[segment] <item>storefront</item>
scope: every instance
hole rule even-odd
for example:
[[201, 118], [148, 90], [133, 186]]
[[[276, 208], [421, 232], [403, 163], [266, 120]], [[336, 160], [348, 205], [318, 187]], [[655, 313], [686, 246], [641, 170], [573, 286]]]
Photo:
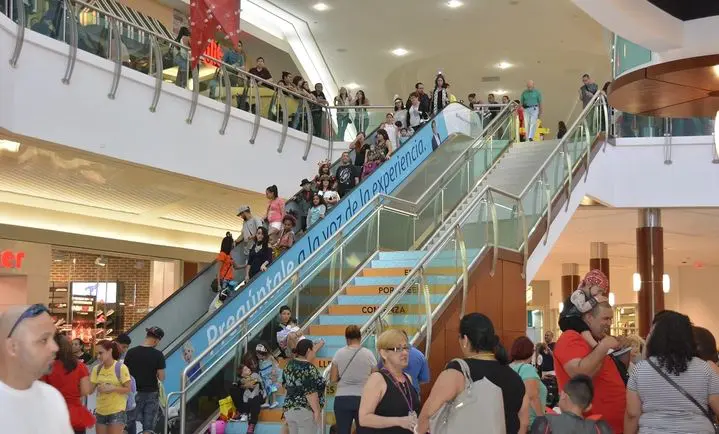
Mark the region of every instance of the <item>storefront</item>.
[[0, 312], [13, 305], [40, 303], [48, 305], [59, 329], [90, 343], [99, 339], [114, 338], [118, 333], [128, 329], [169, 296], [183, 283], [183, 261], [160, 258], [155, 258], [81, 249], [73, 249], [45, 244], [0, 239]]

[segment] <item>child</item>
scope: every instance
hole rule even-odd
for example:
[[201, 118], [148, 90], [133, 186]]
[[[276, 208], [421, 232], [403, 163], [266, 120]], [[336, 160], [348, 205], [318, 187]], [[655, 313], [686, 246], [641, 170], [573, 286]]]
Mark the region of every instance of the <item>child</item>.
[[562, 434], [589, 433], [608, 434], [613, 432], [610, 426], [603, 420], [585, 420], [583, 414], [590, 409], [594, 391], [591, 377], [584, 375], [577, 375], [568, 381], [560, 395], [559, 406], [562, 414], [549, 414], [537, 417], [531, 427], [530, 434], [545, 434], [549, 433]]
[[219, 307], [239, 284], [234, 278], [234, 270], [242, 268], [235, 263], [231, 255], [231, 252], [235, 245], [233, 235], [228, 231], [221, 244], [221, 249], [216, 259], [220, 265], [218, 269], [217, 280], [217, 285], [218, 295], [209, 309], [214, 310]]
[[[306, 337], [302, 334], [296, 318], [291, 318], [283, 330], [279, 331], [277, 334], [277, 340], [281, 350], [287, 357], [292, 357], [295, 347], [299, 341]], [[318, 341], [314, 341], [314, 351], [317, 352], [324, 346], [325, 342], [322, 338]]]
[[320, 220], [325, 217], [326, 211], [326, 207], [324, 204], [322, 197], [318, 194], [314, 194], [312, 198], [312, 206], [309, 211], [307, 218], [307, 227], [310, 227]]
[[295, 238], [294, 229], [296, 222], [296, 218], [291, 214], [285, 214], [282, 221], [283, 225], [282, 229], [280, 231], [278, 241], [274, 247], [275, 258], [277, 257], [290, 248], [294, 244]]
[[267, 397], [267, 401], [262, 406], [262, 408], [275, 408], [280, 404], [275, 400], [275, 395], [279, 388], [281, 381], [282, 370], [280, 369], [279, 364], [275, 358], [268, 350], [268, 346], [260, 342], [255, 348], [257, 356], [259, 360], [259, 372], [265, 387], [265, 393]]
[[240, 415], [240, 421], [247, 421], [248, 425], [247, 434], [254, 433], [255, 427], [258, 421], [261, 406], [266, 398], [265, 391], [261, 376], [257, 372], [253, 372], [247, 365], [243, 365], [241, 369], [241, 376], [238, 382], [234, 383], [230, 390], [230, 395]]
[[589, 343], [592, 348], [596, 346], [597, 342], [592, 336], [588, 326], [580, 317], [585, 313], [591, 310], [595, 305], [607, 301], [606, 294], [608, 290], [608, 278], [599, 270], [595, 269], [587, 273], [579, 286], [564, 303], [564, 308], [560, 315], [559, 324], [561, 331], [573, 330], [581, 334], [584, 339]]

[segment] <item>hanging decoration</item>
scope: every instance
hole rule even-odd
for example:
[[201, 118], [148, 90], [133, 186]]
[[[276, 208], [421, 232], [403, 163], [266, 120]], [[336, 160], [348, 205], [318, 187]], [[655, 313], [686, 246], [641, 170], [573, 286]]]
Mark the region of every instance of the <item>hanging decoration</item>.
[[240, 0], [191, 0], [190, 7], [191, 47], [191, 69], [195, 68], [206, 49], [214, 40], [217, 31], [224, 33], [224, 38], [230, 41], [233, 47], [239, 46]]

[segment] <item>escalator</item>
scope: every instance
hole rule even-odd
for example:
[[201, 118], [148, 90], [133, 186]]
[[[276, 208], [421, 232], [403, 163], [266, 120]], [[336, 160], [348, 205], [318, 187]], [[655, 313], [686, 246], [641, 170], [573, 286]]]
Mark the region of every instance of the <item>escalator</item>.
[[[426, 237], [441, 222], [508, 146], [511, 137], [516, 134], [516, 106], [508, 106], [485, 129], [479, 116], [460, 104], [452, 104], [421, 128], [386, 162], [349, 194], [288, 251], [277, 259], [267, 270], [239, 291], [221, 308], [209, 315], [204, 315], [188, 329], [174, 330], [174, 339], [165, 339], [163, 350], [167, 359], [165, 388], [170, 393], [181, 389], [182, 370], [194, 370], [199, 362], [202, 381], [193, 381], [186, 396], [192, 396], [219, 373], [234, 355], [226, 347], [237, 342], [238, 334], [252, 338], [275, 314], [275, 306], [279, 303], [292, 305], [296, 314], [303, 318], [308, 317], [351, 277], [357, 269], [380, 249], [395, 248], [411, 249], [417, 237]], [[216, 272], [208, 268], [181, 292], [206, 292]], [[427, 196], [417, 203], [401, 197], [404, 190], [410, 199], [419, 191], [443, 192], [450, 187], [453, 193]], [[177, 302], [174, 315], [163, 314], [162, 318], [187, 324], [185, 311]], [[433, 128], [444, 140], [438, 149], [432, 153]], [[413, 224], [394, 231], [388, 229], [404, 224], [402, 219], [409, 215], [415, 216]], [[138, 335], [150, 323], [151, 317], [135, 328]], [[288, 300], [298, 287], [302, 288], [301, 294]], [[381, 231], [371, 225], [382, 220]], [[397, 198], [384, 195], [397, 191]], [[210, 344], [216, 345], [210, 352], [205, 351]], [[241, 327], [233, 326], [242, 318]], [[174, 402], [176, 395], [170, 395], [170, 402]]]
[[[554, 215], [568, 203], [571, 192], [581, 180], [576, 179], [582, 169], [587, 173], [592, 159], [603, 139], [602, 126], [606, 124], [605, 96], [598, 94], [582, 113], [563, 140], [540, 142], [505, 144], [492, 164], [483, 171], [472, 172], [477, 153], [488, 150], [487, 143], [493, 142], [491, 136], [476, 141], [469, 153], [463, 154], [463, 163], [453, 168], [442, 187], [433, 190], [426, 204], [416, 208], [398, 197], [381, 196], [382, 205], [368, 215], [356, 229], [348, 232], [341, 243], [321, 263], [312, 265], [312, 273], [318, 281], [316, 285], [302, 280], [294, 282], [292, 293], [271, 304], [263, 318], [240, 326], [243, 331], [239, 339], [220, 344], [215, 348], [229, 356], [234, 351], [240, 352], [254, 334], [275, 315], [281, 304], [299, 307], [305, 335], [314, 340], [323, 339], [325, 344], [317, 354], [319, 367], [326, 368], [337, 349], [345, 345], [344, 330], [350, 324], [362, 325], [363, 346], [373, 349], [376, 336], [388, 327], [405, 329], [413, 343], [432, 342], [432, 325], [458, 295], [465, 304], [470, 271], [484, 261], [489, 261], [492, 274], [499, 248], [523, 255], [525, 264], [532, 247], [531, 240], [541, 239], [543, 231], [548, 231]], [[280, 409], [269, 409], [261, 412], [260, 432], [279, 432]], [[325, 427], [333, 423], [331, 388], [324, 413]], [[352, 257], [356, 267], [347, 267], [346, 257]], [[339, 285], [332, 279], [337, 273], [342, 276]], [[187, 395], [196, 394], [190, 382]], [[397, 194], [410, 187], [406, 184], [397, 189]], [[426, 213], [427, 208], [435, 208], [431, 218]]]

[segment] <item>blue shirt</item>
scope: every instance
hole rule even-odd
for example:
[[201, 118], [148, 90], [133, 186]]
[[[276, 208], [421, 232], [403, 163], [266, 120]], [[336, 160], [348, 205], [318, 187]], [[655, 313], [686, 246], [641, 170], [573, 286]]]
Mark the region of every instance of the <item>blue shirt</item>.
[[239, 68], [243, 67], [245, 63], [244, 55], [242, 55], [236, 51], [229, 48], [223, 55], [223, 61], [226, 63]]
[[[428, 363], [423, 353], [419, 350], [412, 346], [409, 353], [408, 360], [408, 366], [404, 369], [404, 373], [408, 375], [411, 379], [413, 388], [419, 393], [420, 388], [420, 384], [427, 383], [430, 381], [430, 372]], [[378, 368], [382, 369], [382, 363], [381, 360], [378, 364]]]

